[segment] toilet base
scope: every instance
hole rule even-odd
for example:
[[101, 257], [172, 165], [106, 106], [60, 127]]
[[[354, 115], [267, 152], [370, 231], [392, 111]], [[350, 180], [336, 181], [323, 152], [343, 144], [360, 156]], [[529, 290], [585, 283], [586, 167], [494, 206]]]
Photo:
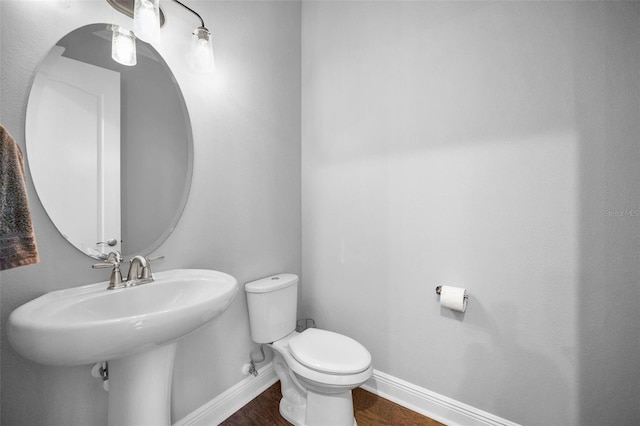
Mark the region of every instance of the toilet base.
[[353, 416], [353, 404], [351, 391], [346, 392], [339, 394], [325, 395], [310, 391], [308, 391], [306, 397], [306, 402], [302, 405], [298, 405], [292, 404], [284, 395], [279, 404], [279, 411], [283, 418], [289, 422], [297, 426], [357, 426], [357, 422]]
[[345, 392], [334, 394], [321, 394], [309, 390], [307, 394], [307, 405], [305, 426], [325, 426], [329, 425], [336, 426], [352, 426], [356, 424], [354, 416], [354, 410], [351, 390]]
[[282, 417], [289, 422], [295, 425], [302, 425], [305, 418], [306, 405], [293, 405], [283, 397], [280, 401], [279, 407], [279, 411]]

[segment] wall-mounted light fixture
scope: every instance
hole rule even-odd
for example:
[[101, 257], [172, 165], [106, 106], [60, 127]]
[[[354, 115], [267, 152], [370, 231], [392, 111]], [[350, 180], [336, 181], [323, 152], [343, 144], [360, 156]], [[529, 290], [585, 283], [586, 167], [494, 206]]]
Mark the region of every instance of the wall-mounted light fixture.
[[[134, 1], [136, 0], [106, 0], [113, 8], [131, 18], [135, 17], [134, 16], [134, 10], [135, 6]], [[164, 11], [159, 6], [160, 27], [164, 27], [165, 19]]]
[[[160, 0], [105, 0], [114, 8], [124, 14], [134, 19], [133, 31], [136, 37], [153, 44], [154, 43], [159, 43], [160, 37], [160, 29], [164, 23], [164, 14], [160, 6]], [[215, 63], [211, 33], [205, 26], [204, 20], [198, 13], [180, 1], [176, 0], [172, 0], [196, 16], [200, 21], [201, 25], [194, 30], [192, 34], [190, 55], [189, 56], [189, 65], [194, 71], [206, 73], [215, 71]]]
[[212, 40], [212, 36], [210, 32], [205, 26], [204, 21], [200, 15], [192, 9], [177, 0], [172, 0], [198, 17], [200, 21], [201, 25], [193, 31], [192, 36], [190, 54], [190, 65], [193, 70], [206, 73], [215, 71], [215, 63]]
[[190, 65], [193, 70], [200, 72], [211, 72], [215, 71], [215, 62], [212, 43], [212, 36], [208, 29], [204, 27], [204, 22], [201, 27], [196, 28], [192, 34], [192, 37], [190, 53]]
[[134, 4], [133, 21], [133, 30], [137, 38], [138, 38], [151, 44], [156, 44], [160, 42], [160, 11], [159, 4], [160, 0], [135, 0]]

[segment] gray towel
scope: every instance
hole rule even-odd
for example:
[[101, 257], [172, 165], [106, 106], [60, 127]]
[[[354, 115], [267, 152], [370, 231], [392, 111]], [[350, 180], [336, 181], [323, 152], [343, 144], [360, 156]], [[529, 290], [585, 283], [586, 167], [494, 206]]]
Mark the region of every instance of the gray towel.
[[24, 175], [24, 165], [22, 153], [18, 145], [6, 129], [0, 124], [0, 270], [38, 263], [39, 257], [29, 208]]

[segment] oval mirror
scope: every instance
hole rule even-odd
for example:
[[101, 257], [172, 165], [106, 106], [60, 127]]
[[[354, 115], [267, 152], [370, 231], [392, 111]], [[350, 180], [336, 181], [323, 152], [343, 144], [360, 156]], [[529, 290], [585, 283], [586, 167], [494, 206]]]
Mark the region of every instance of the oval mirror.
[[193, 161], [193, 145], [190, 121], [182, 93], [171, 71], [159, 53], [149, 44], [136, 39], [136, 66], [124, 66], [112, 59], [112, 44], [115, 26], [107, 24], [93, 24], [76, 29], [61, 39], [51, 50], [38, 67], [28, 100], [25, 131], [27, 159], [38, 197], [58, 230], [70, 243], [87, 255], [98, 258], [113, 250], [119, 250], [125, 255], [148, 254], [159, 246], [173, 230], [184, 208], [190, 187]]

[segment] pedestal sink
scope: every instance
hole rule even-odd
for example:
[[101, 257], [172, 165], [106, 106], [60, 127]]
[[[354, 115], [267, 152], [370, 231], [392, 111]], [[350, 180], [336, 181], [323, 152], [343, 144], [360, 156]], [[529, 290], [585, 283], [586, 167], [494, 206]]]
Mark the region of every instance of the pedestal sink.
[[13, 347], [24, 357], [41, 364], [59, 366], [73, 366], [109, 361], [109, 425], [170, 425], [170, 396], [173, 365], [177, 340], [202, 326], [226, 310], [237, 293], [237, 280], [228, 274], [210, 270], [181, 269], [154, 273], [155, 282], [116, 290], [107, 290], [108, 281], [48, 293], [21, 306], [10, 314], [8, 324], [8, 337]]

